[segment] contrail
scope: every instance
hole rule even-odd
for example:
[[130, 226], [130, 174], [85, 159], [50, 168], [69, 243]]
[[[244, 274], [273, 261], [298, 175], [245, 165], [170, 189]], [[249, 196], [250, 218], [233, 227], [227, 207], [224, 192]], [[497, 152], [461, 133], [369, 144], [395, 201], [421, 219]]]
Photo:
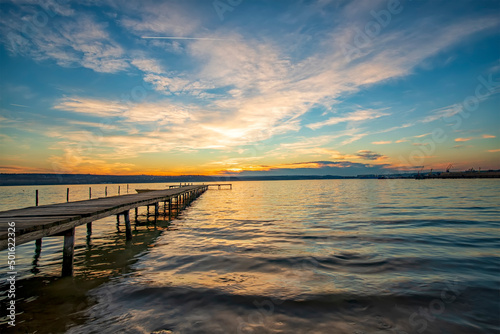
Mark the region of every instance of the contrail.
[[143, 36], [140, 38], [145, 39], [164, 39], [183, 40], [214, 40], [227, 41], [227, 39], [212, 38], [192, 37], [179, 37], [171, 36], [173, 37], [159, 36]]

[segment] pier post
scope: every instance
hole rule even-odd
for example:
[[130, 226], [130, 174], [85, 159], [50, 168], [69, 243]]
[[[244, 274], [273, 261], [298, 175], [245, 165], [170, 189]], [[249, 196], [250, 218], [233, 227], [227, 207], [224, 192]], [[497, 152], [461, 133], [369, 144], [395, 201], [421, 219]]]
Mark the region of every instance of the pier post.
[[105, 197], [107, 197], [107, 185], [105, 188]]
[[179, 196], [178, 194], [175, 198], [175, 213], [174, 217], [176, 217], [178, 215], [179, 209]]
[[35, 203], [37, 207], [39, 204], [39, 193], [38, 188], [35, 193], [36, 193], [36, 198]]
[[172, 198], [169, 198], [168, 203], [168, 215], [169, 221], [171, 220], [172, 206]]
[[129, 192], [129, 184], [127, 184], [127, 195]]
[[120, 186], [118, 186], [118, 195], [120, 195]]
[[67, 188], [67, 195], [66, 193], [67, 197], [66, 195], [67, 202], [69, 202], [69, 188]]
[[74, 227], [64, 233], [64, 240], [63, 255], [62, 272], [62, 276], [72, 276], [73, 272], [74, 253], [75, 233], [75, 229]]
[[119, 230], [120, 218], [118, 213], [116, 216], [117, 224], [116, 222], [117, 231], [121, 231]]
[[128, 210], [123, 213], [124, 215], [125, 224], [126, 230], [126, 240], [131, 240], [132, 238], [132, 234], [130, 221], [129, 214], [129, 210]]
[[136, 207], [135, 210], [135, 221], [137, 224], [138, 220], [138, 207]]
[[42, 239], [40, 238], [41, 239], [36, 239], [35, 244], [35, 251], [37, 252], [41, 251], [42, 243]]
[[91, 187], [89, 187], [89, 199], [91, 199], [91, 193], [92, 195], [91, 191]]
[[90, 236], [92, 233], [92, 222], [90, 222], [86, 224], [87, 228], [87, 236]]
[[154, 223], [156, 224], [158, 216], [159, 216], [159, 203], [157, 203], [159, 202], [155, 203], [155, 210]]

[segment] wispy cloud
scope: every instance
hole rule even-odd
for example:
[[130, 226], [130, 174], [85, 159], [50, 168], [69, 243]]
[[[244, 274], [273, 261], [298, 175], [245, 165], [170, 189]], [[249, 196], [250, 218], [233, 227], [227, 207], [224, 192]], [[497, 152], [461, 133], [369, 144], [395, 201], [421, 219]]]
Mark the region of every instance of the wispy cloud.
[[479, 137], [472, 137], [462, 138], [460, 137], [453, 140], [456, 142], [464, 142], [477, 139], [493, 139], [497, 137], [493, 135], [483, 134], [485, 135], [483, 135]]
[[162, 36], [141, 36], [142, 39], [158, 39], [177, 40], [199, 40], [218, 41], [224, 41], [228, 39], [217, 38], [199, 37], [188, 37]]
[[97, 116], [104, 117], [110, 117], [121, 116], [128, 109], [126, 105], [117, 101], [110, 101], [93, 99], [77, 97], [68, 97], [62, 99], [58, 101], [54, 107], [56, 109], [75, 112], [84, 114]]
[[[91, 69], [97, 72], [114, 73], [124, 70], [130, 66], [125, 59], [125, 51], [119, 44], [112, 40], [106, 29], [108, 24], [96, 21], [91, 15], [80, 14], [69, 20], [65, 17], [54, 16], [50, 25], [32, 26], [27, 37], [26, 30], [25, 12], [18, 10], [12, 10], [8, 15], [4, 15], [5, 20], [0, 25], [0, 32], [4, 43], [11, 53], [29, 57], [37, 61], [55, 60], [59, 66], [68, 67], [80, 66]], [[33, 15], [37, 13], [34, 9]]]
[[306, 126], [312, 129], [317, 129], [329, 125], [333, 125], [345, 122], [360, 122], [385, 116], [390, 115], [387, 113], [385, 113], [379, 110], [359, 110], [343, 116], [332, 117], [324, 121], [319, 122], [310, 124]]

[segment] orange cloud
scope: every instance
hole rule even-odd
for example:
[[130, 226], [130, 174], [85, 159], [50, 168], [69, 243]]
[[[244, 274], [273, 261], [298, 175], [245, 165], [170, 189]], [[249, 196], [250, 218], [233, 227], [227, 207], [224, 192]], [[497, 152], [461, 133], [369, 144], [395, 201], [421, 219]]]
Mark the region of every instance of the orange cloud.
[[375, 141], [377, 142], [372, 142], [372, 144], [379, 145], [387, 144], [391, 144], [393, 142], [391, 141]]
[[492, 135], [484, 134], [486, 135], [482, 135], [482, 138], [488, 139], [492, 138], [496, 138], [496, 136]]
[[468, 137], [470, 138], [457, 138], [456, 137], [455, 142], [465, 142], [470, 140], [474, 138]]
[[488, 150], [488, 152], [493, 153], [495, 153], [500, 152], [500, 149], [491, 149], [493, 150]]
[[429, 135], [432, 133], [427, 133], [423, 134], [414, 136], [416, 138], [421, 138]]

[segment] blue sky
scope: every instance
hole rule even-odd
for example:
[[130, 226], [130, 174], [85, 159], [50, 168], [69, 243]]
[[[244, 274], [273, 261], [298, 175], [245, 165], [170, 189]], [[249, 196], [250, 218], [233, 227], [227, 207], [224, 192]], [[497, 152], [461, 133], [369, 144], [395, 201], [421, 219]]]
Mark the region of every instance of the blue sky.
[[430, 169], [442, 170], [451, 162], [455, 169], [500, 168], [499, 114], [500, 68], [500, 1], [228, 1], [28, 1], [1, 1], [0, 42], [1, 75], [0, 116], [1, 172], [95, 173], [104, 174], [320, 174], [349, 175]]

